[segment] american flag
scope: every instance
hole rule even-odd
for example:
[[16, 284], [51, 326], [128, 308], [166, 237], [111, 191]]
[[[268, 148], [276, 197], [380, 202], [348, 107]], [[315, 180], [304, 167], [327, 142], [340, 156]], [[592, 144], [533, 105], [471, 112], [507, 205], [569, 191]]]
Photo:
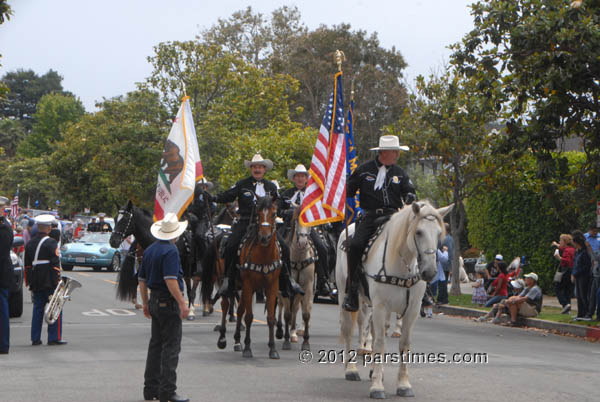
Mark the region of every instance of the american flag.
[[18, 187], [11, 205], [11, 217], [14, 222], [17, 220], [19, 212], [19, 207], [18, 205], [19, 201], [18, 192], [19, 194], [19, 190]]
[[306, 226], [314, 226], [329, 222], [339, 221], [343, 220], [346, 197], [346, 147], [345, 143], [342, 80], [342, 73], [338, 72], [334, 78], [334, 86], [325, 115], [321, 124], [311, 163], [310, 177], [301, 208], [300, 223]]

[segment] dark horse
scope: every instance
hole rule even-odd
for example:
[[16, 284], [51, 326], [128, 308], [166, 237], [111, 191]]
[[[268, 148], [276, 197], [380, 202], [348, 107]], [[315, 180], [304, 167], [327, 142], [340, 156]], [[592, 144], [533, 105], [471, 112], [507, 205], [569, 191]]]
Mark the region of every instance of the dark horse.
[[[134, 234], [135, 240], [130, 247], [130, 251], [126, 256], [120, 271], [117, 288], [117, 298], [124, 301], [128, 301], [136, 296], [138, 283], [135, 267], [136, 250], [138, 243], [142, 250], [144, 250], [157, 240], [151, 235], [150, 228], [153, 222], [152, 214], [148, 211], [134, 206], [130, 200], [127, 205], [119, 209], [119, 213], [115, 224], [115, 228], [111, 235], [110, 242], [111, 247], [118, 247], [127, 236]], [[193, 300], [189, 295], [194, 293], [191, 286], [190, 281], [196, 260], [191, 234], [185, 232], [178, 239], [176, 244], [178, 248], [186, 282], [189, 303], [193, 305]]]
[[[256, 224], [248, 229], [248, 233], [242, 242], [240, 253], [240, 274], [242, 286], [242, 293], [237, 312], [237, 322], [234, 337], [234, 351], [241, 351], [240, 338], [242, 320], [244, 318], [246, 330], [244, 344], [243, 357], [252, 357], [250, 332], [253, 319], [252, 300], [255, 291], [264, 288], [266, 296], [267, 321], [269, 329], [269, 358], [274, 359], [279, 359], [279, 355], [275, 348], [274, 334], [275, 318], [275, 308], [279, 286], [279, 277], [282, 264], [281, 253], [277, 240], [275, 219], [277, 210], [277, 203], [268, 195], [264, 197], [259, 197], [255, 208]], [[220, 338], [224, 338], [226, 328], [221, 328]]]

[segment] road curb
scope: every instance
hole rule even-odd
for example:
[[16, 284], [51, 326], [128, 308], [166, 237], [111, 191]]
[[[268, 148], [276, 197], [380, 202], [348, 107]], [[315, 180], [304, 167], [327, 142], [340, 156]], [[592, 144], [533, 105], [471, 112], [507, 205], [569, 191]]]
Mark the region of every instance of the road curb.
[[[567, 335], [571, 335], [596, 339], [600, 339], [600, 328], [595, 327], [591, 327], [573, 324], [561, 323], [539, 319], [529, 318], [523, 318], [522, 321], [525, 326], [547, 330]], [[488, 312], [479, 310], [462, 307], [444, 305], [433, 308], [436, 313], [442, 313], [450, 315], [468, 317], [479, 317], [484, 315]]]

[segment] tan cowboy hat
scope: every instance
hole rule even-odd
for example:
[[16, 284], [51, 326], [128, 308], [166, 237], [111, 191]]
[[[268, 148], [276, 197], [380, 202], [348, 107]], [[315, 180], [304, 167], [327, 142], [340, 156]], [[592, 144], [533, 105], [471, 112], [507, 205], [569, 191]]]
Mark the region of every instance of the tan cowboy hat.
[[385, 135], [380, 137], [379, 142], [379, 147], [369, 149], [373, 151], [388, 150], [397, 150], [408, 151], [409, 147], [404, 145], [400, 146], [399, 143], [399, 139], [397, 136], [389, 135]]
[[287, 174], [288, 180], [293, 181], [294, 176], [299, 173], [306, 174], [307, 178], [309, 174], [309, 173], [304, 165], [300, 164], [298, 164], [295, 169], [288, 169]]
[[268, 171], [272, 169], [273, 167], [273, 163], [272, 161], [268, 159], [264, 159], [261, 155], [257, 153], [253, 157], [251, 161], [246, 160], [244, 161], [244, 165], [248, 168], [249, 168], [253, 165], [255, 165], [259, 164], [265, 166], [266, 170]]
[[214, 188], [214, 184], [203, 177], [203, 178], [197, 181], [197, 185], [198, 184], [206, 186], [207, 191], [209, 191], [213, 189]]
[[182, 234], [185, 230], [187, 228], [188, 222], [186, 221], [179, 222], [176, 214], [170, 212], [165, 215], [163, 219], [156, 222], [150, 228], [152, 235], [156, 238], [160, 240], [170, 240], [176, 238]]

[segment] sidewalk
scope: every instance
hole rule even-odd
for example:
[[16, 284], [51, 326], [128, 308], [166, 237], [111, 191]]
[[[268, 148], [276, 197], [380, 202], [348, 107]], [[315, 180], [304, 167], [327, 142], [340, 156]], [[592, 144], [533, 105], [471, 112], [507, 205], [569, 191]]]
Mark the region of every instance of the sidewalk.
[[[543, 306], [553, 307], [558, 308], [562, 308], [562, 307], [555, 296], [544, 294], [543, 297]], [[466, 294], [472, 294], [474, 289], [471, 285], [472, 282], [468, 283], [461, 283], [461, 293]], [[577, 312], [577, 306], [576, 299], [573, 297], [571, 305], [571, 312]], [[448, 287], [448, 293], [451, 286], [449, 282]]]
[[[520, 321], [524, 326], [541, 329], [564, 335], [572, 335], [580, 337], [591, 338], [596, 340], [600, 340], [600, 328], [574, 324], [551, 321], [535, 318], [520, 318]], [[476, 318], [486, 314], [486, 311], [450, 305], [434, 306], [434, 312], [451, 315]], [[543, 306], [556, 307], [561, 307], [554, 296], [544, 295], [544, 299]], [[466, 284], [461, 284], [461, 292], [464, 294], [472, 294], [473, 289], [470, 283]], [[502, 321], [508, 321], [508, 317], [504, 316]]]

